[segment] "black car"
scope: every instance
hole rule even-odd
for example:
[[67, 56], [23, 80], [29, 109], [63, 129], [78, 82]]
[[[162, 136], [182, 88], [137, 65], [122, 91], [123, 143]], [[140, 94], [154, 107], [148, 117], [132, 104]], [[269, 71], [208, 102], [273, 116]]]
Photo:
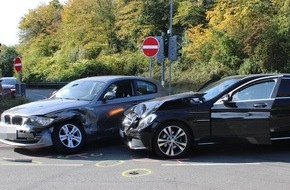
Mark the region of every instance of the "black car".
[[90, 140], [118, 135], [124, 116], [123, 111], [140, 102], [161, 96], [168, 95], [162, 86], [155, 80], [143, 77], [131, 76], [99, 76], [80, 79], [69, 83], [58, 91], [48, 99], [33, 102], [15, 107], [5, 111], [1, 116], [0, 131], [0, 142], [17, 147], [29, 149], [34, 149], [52, 145], [59, 151], [66, 153], [73, 153], [78, 151]]
[[290, 74], [258, 74], [260, 75], [238, 76], [233, 76], [224, 78], [199, 90], [198, 92], [190, 92], [163, 97], [144, 102], [137, 105], [126, 111], [121, 134], [131, 149], [142, 149], [153, 150], [158, 156], [168, 158], [175, 158], [184, 156], [193, 145], [200, 145], [220, 143], [240, 143], [263, 144], [270, 144], [277, 140], [290, 140]]

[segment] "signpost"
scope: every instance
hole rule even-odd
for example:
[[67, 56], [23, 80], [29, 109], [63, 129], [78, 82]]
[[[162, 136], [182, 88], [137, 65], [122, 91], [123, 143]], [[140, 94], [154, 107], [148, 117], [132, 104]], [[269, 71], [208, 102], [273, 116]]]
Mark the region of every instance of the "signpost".
[[17, 96], [18, 95], [25, 96], [25, 85], [26, 84], [22, 83], [21, 70], [22, 72], [22, 61], [20, 57], [16, 57], [14, 60], [14, 66], [15, 70], [19, 73], [19, 84], [18, 82], [15, 86]]
[[142, 50], [145, 56], [150, 57], [150, 58], [155, 56], [158, 53], [159, 49], [159, 43], [157, 39], [154, 37], [150, 36], [146, 38], [145, 39], [143, 42], [142, 46]]
[[176, 61], [180, 55], [179, 51], [182, 47], [178, 45], [177, 38], [179, 36], [173, 36], [172, 28], [173, 12], [173, 0], [170, 0], [170, 26], [166, 37], [162, 32], [162, 36], [158, 36], [154, 37], [150, 36], [148, 37], [143, 41], [142, 48], [144, 55], [150, 58], [150, 79], [152, 76], [152, 57], [156, 56], [155, 57], [157, 62], [161, 63], [162, 64], [161, 73], [162, 71], [161, 79], [161, 83], [164, 88], [165, 85], [165, 58], [168, 57], [169, 63], [169, 94], [172, 94], [171, 85], [171, 81], [172, 75], [171, 77], [172, 69], [172, 61]]
[[142, 50], [145, 56], [149, 57], [150, 58], [149, 71], [149, 75], [151, 79], [152, 77], [152, 57], [156, 56], [159, 50], [159, 43], [157, 39], [154, 37], [150, 36], [146, 38], [145, 39], [143, 42], [142, 46]]
[[22, 69], [22, 61], [20, 57], [16, 57], [14, 60], [14, 67], [17, 72], [20, 72]]

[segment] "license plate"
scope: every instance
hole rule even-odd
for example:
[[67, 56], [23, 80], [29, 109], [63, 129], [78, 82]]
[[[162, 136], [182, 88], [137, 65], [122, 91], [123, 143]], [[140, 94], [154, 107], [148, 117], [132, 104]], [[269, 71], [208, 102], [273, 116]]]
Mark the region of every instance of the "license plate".
[[0, 127], [0, 139], [16, 139], [16, 127]]

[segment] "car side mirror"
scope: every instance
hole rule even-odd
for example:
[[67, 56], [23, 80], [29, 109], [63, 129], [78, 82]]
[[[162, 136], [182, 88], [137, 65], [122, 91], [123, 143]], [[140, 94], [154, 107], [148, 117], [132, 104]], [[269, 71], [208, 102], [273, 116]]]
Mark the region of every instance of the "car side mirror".
[[232, 100], [232, 96], [231, 98], [230, 94], [227, 94], [223, 96], [222, 99], [221, 99], [224, 104], [227, 104], [231, 102]]
[[108, 92], [104, 95], [103, 101], [104, 100], [110, 100], [116, 98], [116, 94], [114, 92], [110, 91]]

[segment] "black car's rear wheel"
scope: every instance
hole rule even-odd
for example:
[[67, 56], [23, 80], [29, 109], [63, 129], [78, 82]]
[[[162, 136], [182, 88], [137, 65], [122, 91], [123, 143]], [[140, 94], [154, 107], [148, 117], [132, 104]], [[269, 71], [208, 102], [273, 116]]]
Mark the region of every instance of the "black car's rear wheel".
[[191, 135], [187, 127], [181, 123], [179, 122], [168, 122], [163, 125], [156, 131], [153, 142], [153, 147], [156, 154], [161, 157], [166, 158], [175, 158], [182, 157], [187, 153], [191, 146], [192, 142]]
[[84, 146], [85, 142], [85, 134], [84, 130], [81, 125], [75, 122], [71, 122], [67, 121], [69, 122], [62, 123], [53, 128], [52, 139], [54, 148], [60, 152], [67, 153], [69, 153], [68, 154], [77, 152]]

